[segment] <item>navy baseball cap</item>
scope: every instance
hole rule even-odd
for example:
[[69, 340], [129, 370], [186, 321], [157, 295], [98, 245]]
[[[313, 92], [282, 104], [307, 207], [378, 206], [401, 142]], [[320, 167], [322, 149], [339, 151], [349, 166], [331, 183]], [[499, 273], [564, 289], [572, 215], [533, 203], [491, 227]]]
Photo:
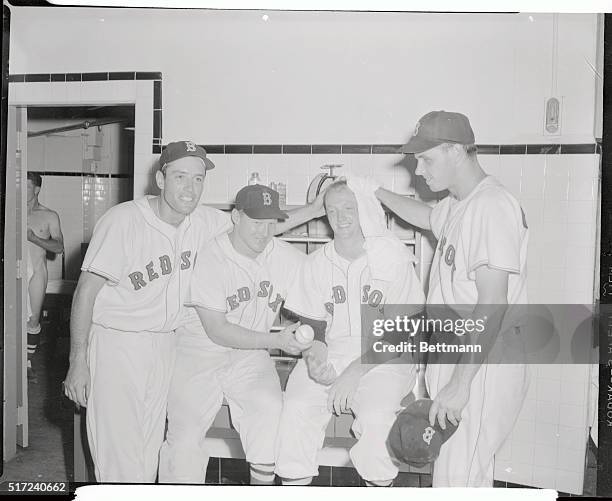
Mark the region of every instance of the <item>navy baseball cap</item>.
[[205, 166], [205, 170], [209, 170], [215, 168], [214, 162], [207, 158], [207, 154], [205, 149], [191, 141], [176, 141], [168, 144], [162, 152], [159, 161], [160, 169], [170, 162], [189, 156], [193, 156], [203, 159]]
[[450, 143], [470, 145], [475, 143], [475, 137], [469, 121], [467, 117], [461, 113], [441, 111], [433, 111], [423, 116], [417, 123], [413, 134], [409, 141], [398, 150], [399, 153], [421, 153], [432, 148], [444, 143]]
[[237, 193], [235, 201], [235, 209], [244, 211], [251, 219], [271, 219], [284, 220], [288, 218], [288, 214], [279, 208], [279, 196], [278, 192], [264, 185], [255, 184], [244, 187]]
[[420, 467], [432, 462], [439, 456], [441, 446], [453, 435], [457, 428], [447, 420], [445, 431], [441, 428], [436, 419], [434, 426], [429, 425], [429, 412], [433, 401], [429, 399], [421, 399], [413, 402], [398, 415], [390, 431], [387, 442], [387, 446], [392, 455], [400, 461], [413, 466]]

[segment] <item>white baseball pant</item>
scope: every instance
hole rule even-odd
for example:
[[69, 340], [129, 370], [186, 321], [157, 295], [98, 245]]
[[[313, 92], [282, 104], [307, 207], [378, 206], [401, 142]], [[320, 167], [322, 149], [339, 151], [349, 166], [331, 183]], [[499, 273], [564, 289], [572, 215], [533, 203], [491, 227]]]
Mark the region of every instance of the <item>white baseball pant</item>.
[[[374, 368], [362, 377], [354, 397], [352, 408], [355, 418], [352, 429], [358, 441], [350, 450], [350, 457], [362, 479], [374, 482], [392, 480], [398, 475], [398, 468], [389, 455], [386, 445], [388, 434], [401, 408], [401, 401], [414, 387], [416, 370], [413, 364], [386, 364]], [[290, 376], [284, 396], [284, 402], [277, 442], [276, 474], [287, 479], [299, 479], [318, 475], [317, 455], [323, 445], [327, 426], [332, 416], [327, 407], [327, 400], [330, 387], [318, 384], [309, 377], [305, 362], [301, 359], [296, 365]]]
[[152, 483], [156, 479], [160, 448], [163, 441], [167, 397], [175, 356], [175, 333], [126, 332], [109, 329], [94, 324], [91, 329], [88, 352], [91, 383], [86, 416], [88, 438], [97, 480], [101, 482]]
[[274, 448], [282, 405], [282, 393], [274, 362], [265, 350], [236, 350], [219, 347], [200, 335], [192, 335], [183, 331], [177, 335], [177, 360], [168, 401], [168, 429], [160, 458], [160, 482], [173, 483], [204, 483], [209, 456], [204, 446], [205, 436], [221, 406], [224, 396], [229, 404], [233, 424], [239, 433], [247, 462], [254, 464], [270, 464], [274, 462]]
[[[433, 479], [433, 487], [493, 487], [494, 456], [511, 432], [520, 412], [528, 387], [528, 367], [523, 364], [483, 364], [477, 373], [471, 385], [468, 403], [463, 411], [459, 427], [450, 439], [442, 446], [439, 457], [434, 464]], [[432, 400], [451, 378], [455, 367], [453, 364], [428, 365], [425, 374], [429, 392]]]

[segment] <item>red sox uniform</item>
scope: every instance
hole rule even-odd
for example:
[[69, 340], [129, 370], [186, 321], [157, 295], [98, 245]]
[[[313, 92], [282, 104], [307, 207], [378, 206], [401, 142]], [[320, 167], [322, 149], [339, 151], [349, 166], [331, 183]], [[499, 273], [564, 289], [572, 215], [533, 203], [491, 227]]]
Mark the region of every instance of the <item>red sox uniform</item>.
[[[388, 282], [372, 279], [366, 254], [350, 262], [337, 253], [333, 241], [308, 256], [302, 268], [300, 278], [289, 291], [285, 307], [304, 317], [327, 321], [326, 342], [328, 346], [329, 360], [339, 375], [353, 360], [361, 356], [361, 309], [363, 305], [378, 309], [387, 304], [400, 304], [413, 305], [417, 311], [421, 309], [425, 299], [411, 261], [399, 264], [395, 280]], [[384, 364], [374, 368], [362, 377], [353, 401], [352, 410], [356, 417], [352, 428], [359, 442], [349, 451], [352, 461], [362, 478], [371, 481], [392, 480], [399, 470], [390, 458], [385, 444], [390, 429], [401, 407], [400, 402], [412, 390], [415, 380], [415, 366], [411, 364]], [[326, 429], [332, 413], [327, 409], [328, 386], [323, 386], [310, 378], [304, 361], [300, 359], [290, 376], [286, 390], [277, 446], [276, 473], [283, 478], [296, 479], [316, 476], [318, 472], [317, 454], [322, 447]]]
[[[168, 433], [162, 449], [160, 461], [160, 481], [178, 483], [204, 483], [209, 456], [203, 445], [204, 438], [225, 398], [230, 406], [232, 422], [240, 434], [247, 461], [252, 464], [274, 464], [274, 449], [282, 403], [282, 393], [274, 362], [265, 350], [235, 349], [218, 345], [208, 338], [196, 313], [191, 321], [177, 330], [177, 361], [168, 401]], [[218, 237], [210, 247], [200, 252], [192, 286], [189, 304], [224, 313], [229, 322], [254, 331], [269, 332], [305, 255], [286, 242], [273, 238], [260, 255], [253, 259], [236, 252], [226, 233]]]
[[[487, 176], [461, 201], [449, 196], [435, 206], [430, 217], [431, 227], [438, 241], [430, 276], [427, 304], [448, 305], [475, 305], [478, 298], [475, 279], [475, 269], [483, 265], [508, 272], [508, 305], [527, 304], [526, 265], [528, 231], [523, 212], [517, 200], [493, 177]], [[493, 486], [493, 456], [511, 431], [522, 405], [527, 387], [527, 371], [525, 365], [492, 363], [490, 358], [482, 366], [473, 380], [468, 403], [462, 414], [461, 422], [455, 435], [443, 445], [440, 455], [434, 465], [433, 486]], [[456, 366], [439, 364], [427, 366], [426, 375], [430, 395], [433, 399], [450, 379]], [[500, 334], [515, 327], [504, 320]]]
[[167, 393], [175, 355], [175, 336], [173, 332], [181, 322], [183, 307], [198, 251], [205, 241], [230, 227], [229, 217], [219, 211], [201, 206], [175, 227], [160, 220], [151, 208], [147, 197], [120, 204], [108, 210], [97, 223], [81, 269], [107, 278], [94, 303], [88, 354], [91, 381], [87, 409], [87, 426], [89, 443], [98, 481], [152, 482], [156, 479], [159, 449], [163, 439]]

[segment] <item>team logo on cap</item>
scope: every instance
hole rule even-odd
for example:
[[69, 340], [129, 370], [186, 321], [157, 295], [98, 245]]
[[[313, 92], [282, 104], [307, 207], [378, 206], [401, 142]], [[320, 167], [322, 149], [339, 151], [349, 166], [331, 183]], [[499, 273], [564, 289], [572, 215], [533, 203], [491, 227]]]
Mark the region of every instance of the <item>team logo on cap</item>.
[[271, 194], [267, 192], [263, 192], [262, 195], [263, 201], [263, 205], [268, 206], [270, 206], [272, 203], [272, 199]]
[[420, 125], [421, 125], [420, 122], [417, 122], [414, 130], [413, 136], [417, 136], [419, 131]]
[[435, 433], [435, 430], [431, 427], [427, 427], [424, 432], [422, 436], [423, 440], [429, 445]]
[[185, 143], [186, 151], [191, 152], [195, 152], [196, 150], [196, 144], [191, 141], [186, 141]]

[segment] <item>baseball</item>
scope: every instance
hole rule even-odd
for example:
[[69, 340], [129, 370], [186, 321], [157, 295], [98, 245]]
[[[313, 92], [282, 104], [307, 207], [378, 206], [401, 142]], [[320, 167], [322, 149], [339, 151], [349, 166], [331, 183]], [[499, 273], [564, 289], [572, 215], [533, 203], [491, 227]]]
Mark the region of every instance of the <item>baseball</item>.
[[313, 341], [314, 337], [314, 331], [310, 325], [303, 324], [295, 332], [295, 337], [298, 342], [302, 344], [309, 344]]

